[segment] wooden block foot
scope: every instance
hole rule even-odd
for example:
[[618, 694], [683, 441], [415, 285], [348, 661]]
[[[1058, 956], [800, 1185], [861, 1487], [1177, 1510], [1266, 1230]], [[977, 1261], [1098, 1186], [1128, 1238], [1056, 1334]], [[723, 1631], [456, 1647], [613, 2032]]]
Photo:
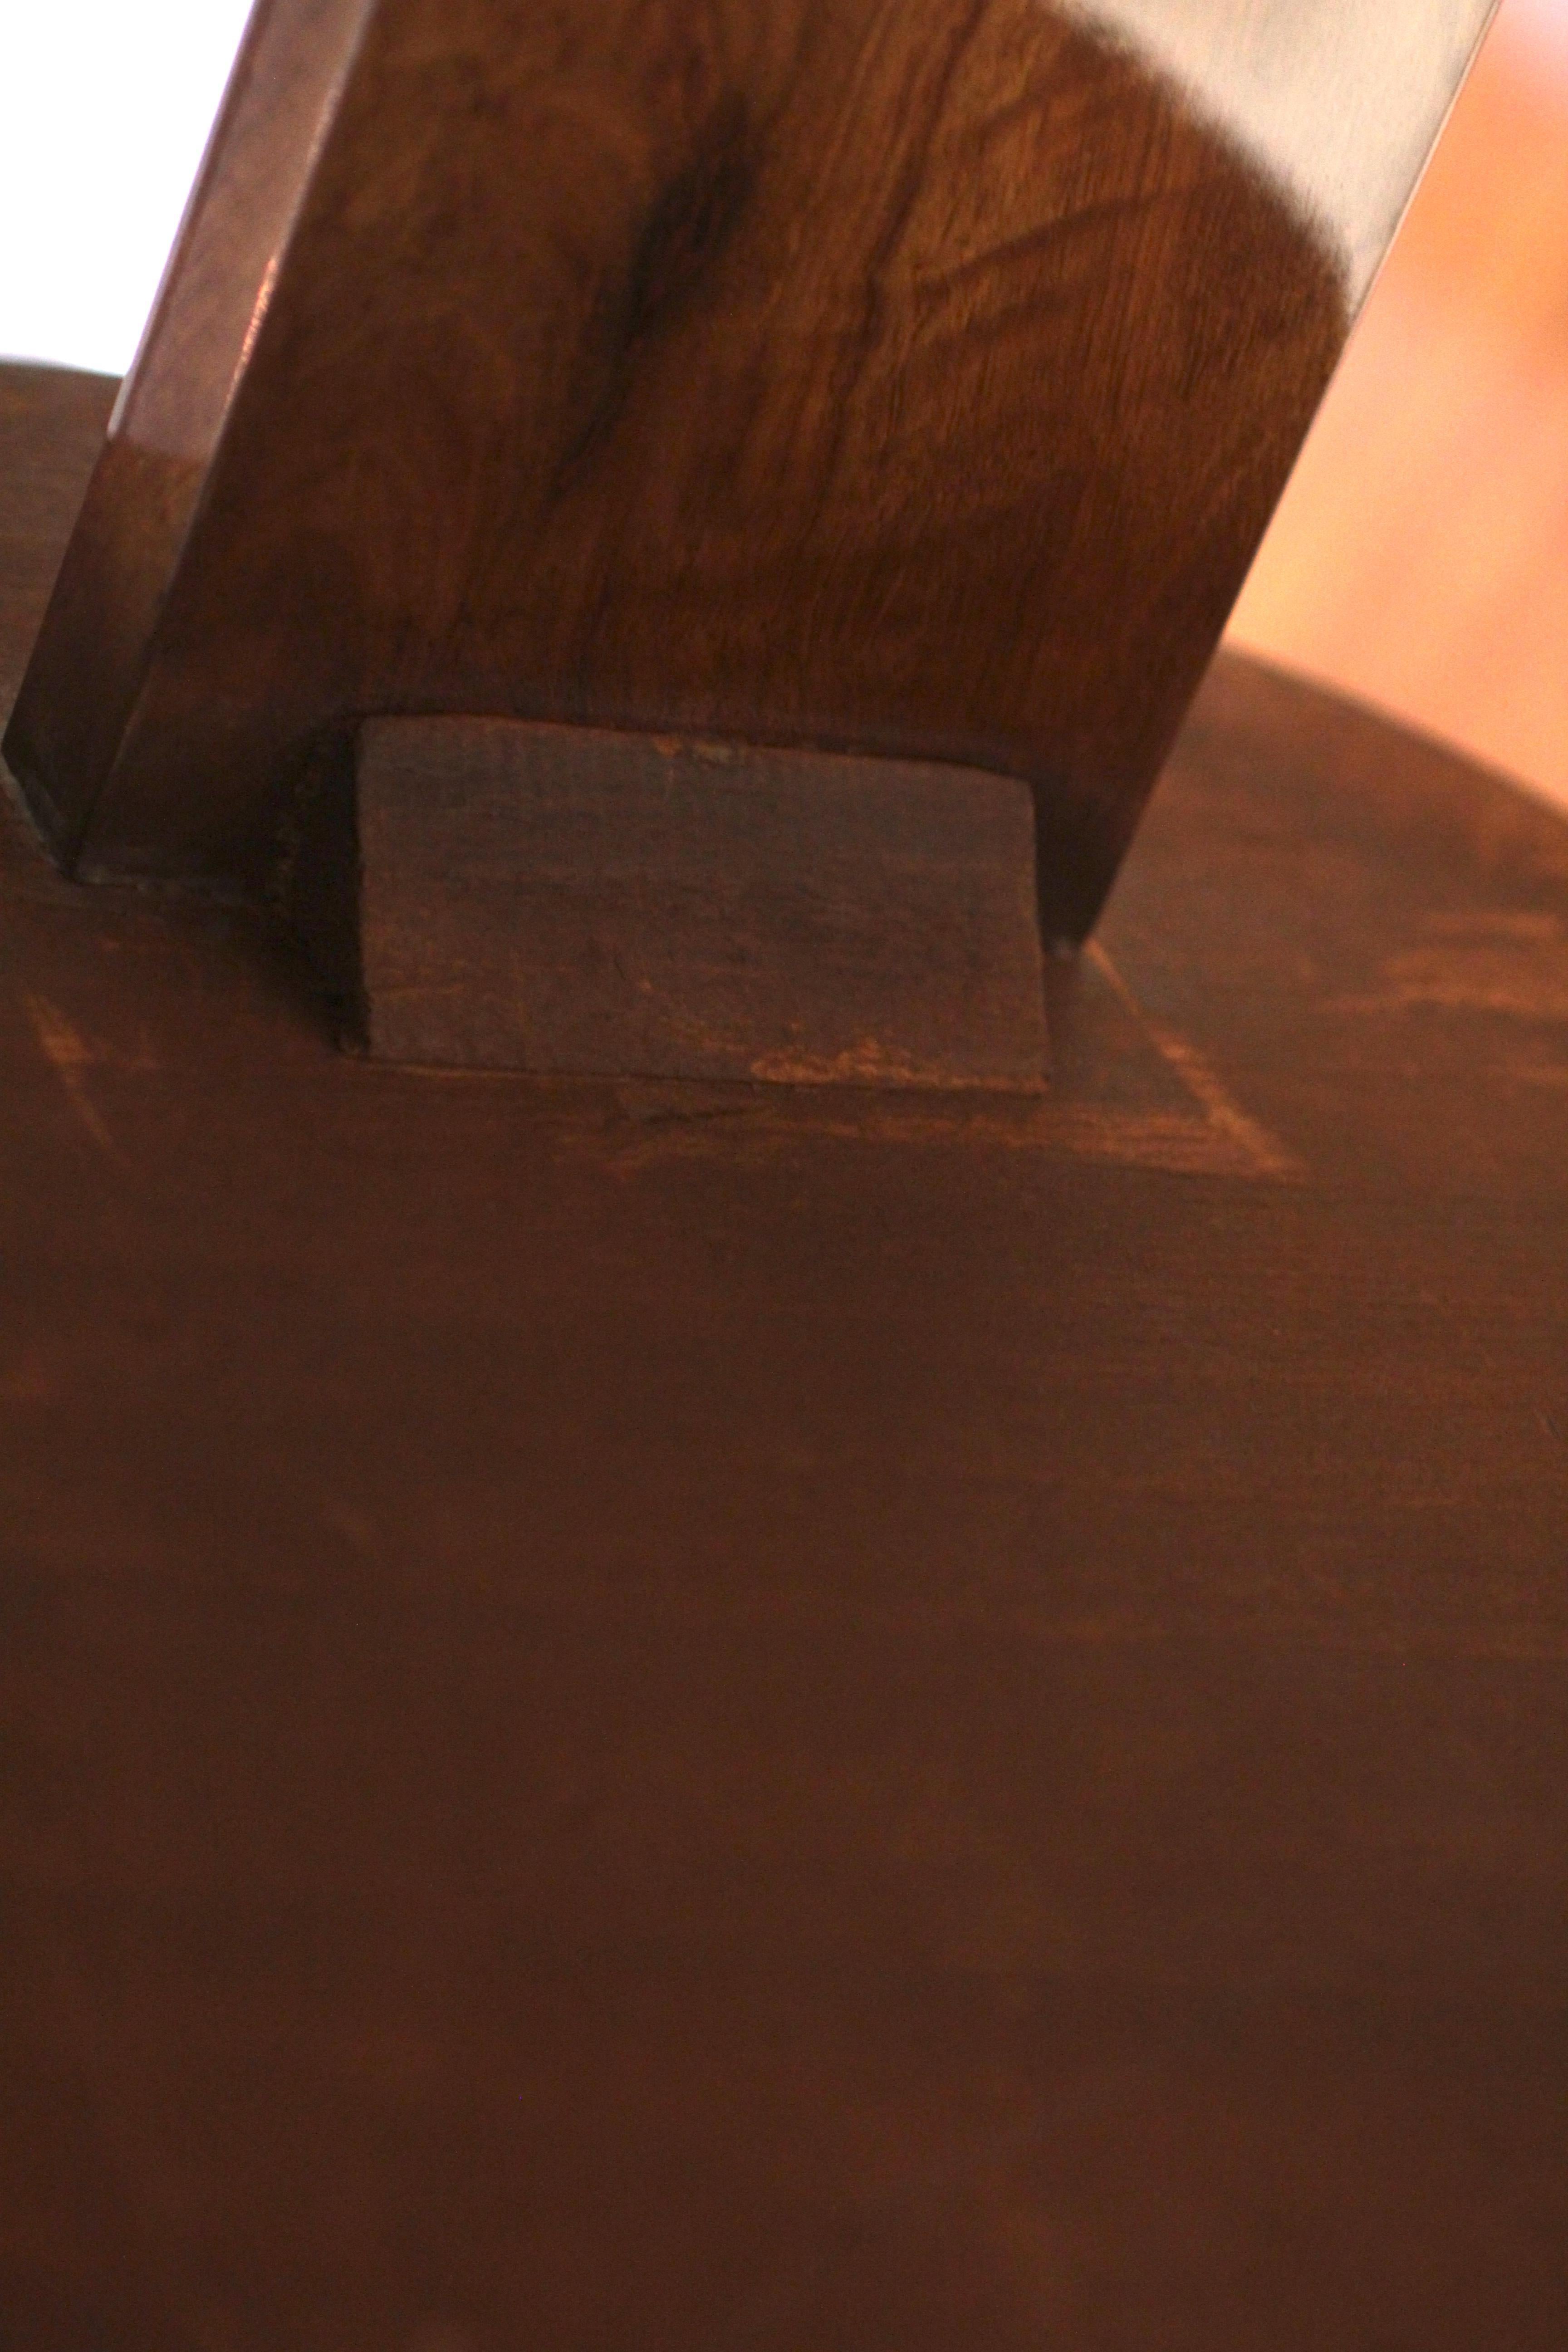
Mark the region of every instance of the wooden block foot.
[[353, 768], [356, 844], [322, 842], [310, 856], [354, 859], [356, 887], [346, 894], [307, 874], [296, 902], [345, 900], [353, 991], [370, 1053], [389, 1061], [570, 1073], [906, 1087], [1040, 1089], [1048, 1066], [1030, 793], [1021, 781], [940, 765], [492, 719], [379, 719], [361, 728]]

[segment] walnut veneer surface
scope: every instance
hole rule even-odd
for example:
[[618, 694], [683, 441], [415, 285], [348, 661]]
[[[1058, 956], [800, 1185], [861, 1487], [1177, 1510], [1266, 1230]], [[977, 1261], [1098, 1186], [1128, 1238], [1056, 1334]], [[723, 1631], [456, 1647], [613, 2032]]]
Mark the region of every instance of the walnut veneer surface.
[[[243, 910], [61, 881], [16, 820], [0, 845], [0, 2311], [7, 2352], [582, 2352], [582, 2347], [1127, 2352], [1558, 2352], [1568, 2333], [1568, 826], [1495, 779], [1280, 677], [1230, 660], [1203, 690], [1089, 954], [1058, 973], [1051, 1097], [945, 1105], [825, 1092], [419, 1076], [336, 1055], [278, 942]], [[0, 378], [0, 654], [15, 677], [92, 452], [106, 387], [15, 371]]]

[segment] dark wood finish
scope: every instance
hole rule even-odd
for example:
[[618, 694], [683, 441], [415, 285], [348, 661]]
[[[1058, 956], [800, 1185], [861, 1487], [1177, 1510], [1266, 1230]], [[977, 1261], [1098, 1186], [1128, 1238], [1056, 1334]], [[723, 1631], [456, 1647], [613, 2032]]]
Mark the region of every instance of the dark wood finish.
[[[1561, 2351], [1568, 2309], [1568, 827], [1500, 782], [1299, 685], [1226, 661], [1198, 699], [1089, 958], [1058, 971], [1057, 1083], [1038, 1102], [417, 1074], [339, 1057], [252, 913], [61, 882], [14, 825], [0, 861], [1, 1552], [0, 2303], [9, 2352], [511, 2351]], [[47, 508], [28, 432], [11, 440], [0, 526], [41, 581]], [[63, 448], [72, 386], [22, 380], [38, 432]]]
[[74, 371], [38, 366], [0, 365], [0, 699], [8, 709], [16, 696], [61, 558], [61, 543], [99, 453], [117, 388], [114, 379]]
[[1347, 299], [1335, 251], [1234, 145], [1133, 57], [1038, 0], [264, 0], [153, 334], [95, 478], [6, 751], [58, 853], [85, 870], [258, 877], [295, 774], [319, 737], [367, 712], [484, 713], [932, 759], [1018, 775], [1037, 792], [1046, 931], [1082, 931], [1099, 904], [1343, 341]]
[[354, 774], [355, 839], [340, 846], [354, 877], [347, 908], [357, 1023], [370, 1051], [388, 1060], [563, 1072], [894, 1086], [1039, 1088], [1047, 1065], [1044, 984], [1035, 909], [1033, 828], [1028, 793], [1019, 782], [925, 765], [487, 720], [385, 719], [361, 730]]

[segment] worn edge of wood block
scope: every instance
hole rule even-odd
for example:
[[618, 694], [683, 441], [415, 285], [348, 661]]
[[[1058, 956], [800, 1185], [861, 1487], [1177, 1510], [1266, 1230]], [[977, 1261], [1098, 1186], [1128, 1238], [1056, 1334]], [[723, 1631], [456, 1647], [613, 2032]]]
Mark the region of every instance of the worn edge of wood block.
[[516, 1069], [545, 1074], [1039, 1093], [1047, 1083], [1048, 1048], [1031, 795], [1022, 780], [941, 764], [494, 719], [381, 717], [320, 748], [296, 806], [283, 862], [285, 906], [348, 1035], [376, 1059], [415, 1066]]

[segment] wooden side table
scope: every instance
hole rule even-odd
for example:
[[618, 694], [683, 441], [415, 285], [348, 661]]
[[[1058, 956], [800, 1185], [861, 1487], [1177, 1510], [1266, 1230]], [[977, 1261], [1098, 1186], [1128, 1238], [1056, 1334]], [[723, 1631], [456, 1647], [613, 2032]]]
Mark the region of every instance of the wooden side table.
[[[426, 1076], [341, 1059], [277, 943], [243, 908], [62, 883], [9, 816], [1, 872], [0, 1676], [6, 1744], [0, 1810], [0, 2321], [8, 2352], [873, 2352], [1558, 2351], [1568, 2309], [1568, 825], [1500, 781], [1277, 674], [1226, 659], [1205, 688], [1090, 953], [1056, 974], [1056, 1084], [1045, 1101]], [[0, 665], [14, 688], [110, 389], [65, 373], [0, 375]]]

